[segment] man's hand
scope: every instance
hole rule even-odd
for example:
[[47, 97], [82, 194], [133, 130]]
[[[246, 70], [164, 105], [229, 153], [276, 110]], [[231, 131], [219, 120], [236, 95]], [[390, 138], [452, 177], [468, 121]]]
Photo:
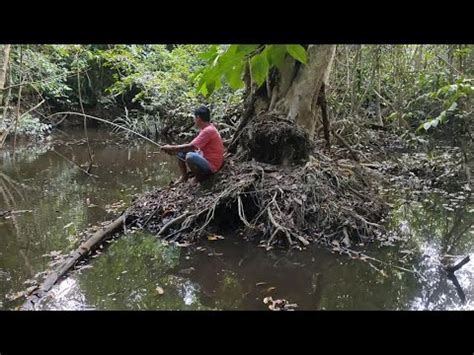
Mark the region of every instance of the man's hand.
[[176, 148], [172, 145], [165, 145], [160, 148], [166, 153], [170, 155], [174, 154], [176, 152]]

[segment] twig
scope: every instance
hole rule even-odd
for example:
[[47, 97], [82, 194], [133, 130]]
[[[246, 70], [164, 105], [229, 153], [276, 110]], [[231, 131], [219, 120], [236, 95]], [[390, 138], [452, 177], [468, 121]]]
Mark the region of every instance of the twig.
[[20, 120], [22, 118], [31, 112], [35, 110], [44, 103], [45, 103], [45, 102], [44, 98], [43, 100], [33, 107], [29, 109], [20, 116]]
[[[252, 220], [256, 222], [262, 216], [269, 206], [269, 205], [273, 203], [278, 193], [278, 191], [276, 191], [271, 201], [267, 203], [267, 205], [263, 208], [262, 208], [260, 212], [260, 213]], [[270, 190], [274, 190], [274, 188], [270, 188], [272, 189], [259, 190], [261, 191]]]
[[331, 130], [334, 136], [341, 142], [343, 146], [349, 150], [353, 158], [358, 162], [360, 161], [360, 160], [357, 154], [342, 137], [333, 129]]
[[359, 219], [365, 223], [365, 224], [373, 226], [380, 229], [384, 229], [383, 228], [381, 225], [367, 221], [367, 220], [355, 212], [343, 206], [341, 206], [339, 207], [347, 211], [353, 216]]
[[[277, 233], [278, 231], [282, 231], [286, 236], [290, 245], [294, 244], [292, 240], [291, 239], [288, 229], [280, 225], [274, 218], [274, 217], [271, 212], [270, 208], [267, 208], [268, 215], [271, 222], [276, 228], [276, 229], [273, 233], [267, 244], [267, 246], [268, 246], [272, 245], [270, 244], [273, 239]], [[276, 201], [272, 201], [275, 203], [276, 205]], [[277, 207], [278, 209], [278, 204]]]
[[300, 241], [303, 245], [308, 246], [310, 244], [308, 240], [301, 236], [295, 233], [290, 233], [299, 240], [300, 240]]
[[161, 228], [157, 235], [159, 237], [165, 233], [169, 228], [170, 227], [175, 224], [180, 222], [186, 218], [190, 213], [191, 212], [186, 212], [181, 215], [170, 221]]
[[146, 227], [149, 222], [156, 213], [159, 210], [160, 206], [156, 207], [155, 209], [145, 222], [142, 226], [142, 228]]
[[191, 227], [189, 226], [185, 226], [176, 231], [167, 235], [167, 236], [162, 239], [167, 240], [179, 233]]
[[436, 54], [437, 58], [444, 62], [446, 64], [457, 72], [458, 74], [463, 75], [463, 73], [461, 72], [452, 65], [445, 59], [440, 56], [441, 55]]
[[244, 208], [241, 199], [240, 195], [237, 196], [238, 202], [238, 211], [239, 217], [244, 224], [249, 228], [253, 229], [255, 227], [249, 223], [246, 218]]
[[[339, 246], [339, 249], [343, 252], [347, 253], [349, 256], [353, 256], [357, 257], [361, 260], [367, 262], [366, 259], [371, 260], [384, 265], [408, 272], [418, 276], [419, 277], [424, 280], [426, 280], [426, 278], [421, 274], [417, 271], [412, 270], [383, 261], [360, 252], [357, 252], [348, 248]], [[325, 241], [325, 246], [332, 249], [333, 246], [326, 242]]]
[[64, 115], [63, 118], [61, 118], [58, 122], [53, 124], [55, 127], [62, 123], [68, 116], [66, 115]]
[[393, 111], [396, 111], [392, 104], [379, 93], [378, 92], [376, 89], [373, 89], [373, 91], [376, 95], [377, 96], [389, 106], [390, 106]]

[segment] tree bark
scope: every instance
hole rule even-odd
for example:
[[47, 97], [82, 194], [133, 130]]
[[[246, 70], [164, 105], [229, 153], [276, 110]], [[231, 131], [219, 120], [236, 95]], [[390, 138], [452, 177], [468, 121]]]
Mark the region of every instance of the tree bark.
[[307, 50], [308, 54], [308, 64], [297, 67], [297, 72], [294, 78], [290, 78], [288, 74], [282, 76], [280, 87], [277, 91], [281, 98], [277, 101], [276, 105], [277, 110], [284, 112], [289, 120], [294, 122], [300, 127], [306, 130], [311, 140], [317, 127], [318, 115], [316, 105], [320, 90], [323, 82], [327, 83], [334, 58], [336, 45], [310, 45]]
[[327, 148], [330, 148], [331, 143], [330, 142], [330, 123], [327, 112], [327, 103], [325, 91], [325, 83], [323, 82], [321, 89], [319, 94], [318, 103], [321, 108], [323, 126], [324, 134], [327, 144]]
[[18, 96], [16, 110], [15, 124], [14, 129], [13, 150], [13, 157], [15, 156], [16, 146], [17, 134], [18, 122], [20, 118], [21, 97], [23, 85], [22, 69], [23, 53], [21, 45], [20, 47], [20, 61], [19, 68], [20, 72], [19, 77], [19, 82], [20, 86], [18, 92]]
[[0, 53], [0, 106], [3, 106], [3, 93], [5, 86], [7, 69], [8, 69], [10, 51], [11, 47], [12, 46], [8, 44], [1, 46], [3, 47]]
[[249, 90], [249, 94], [244, 115], [236, 131], [229, 148], [233, 151], [237, 142], [241, 150], [247, 152], [247, 158], [273, 164], [297, 163], [305, 161], [315, 133], [320, 125], [319, 95], [323, 83], [327, 84], [336, 50], [336, 45], [309, 45], [307, 49], [307, 63], [303, 64], [294, 60], [291, 56], [287, 56], [282, 67], [278, 70], [274, 69], [270, 74], [267, 84], [256, 90]]

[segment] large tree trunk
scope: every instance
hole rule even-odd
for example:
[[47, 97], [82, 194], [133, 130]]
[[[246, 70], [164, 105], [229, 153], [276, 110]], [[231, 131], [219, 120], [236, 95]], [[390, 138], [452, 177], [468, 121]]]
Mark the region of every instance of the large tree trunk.
[[255, 158], [256, 160], [275, 164], [303, 161], [307, 158], [309, 148], [316, 132], [321, 123], [320, 117], [321, 111], [318, 105], [318, 98], [323, 83], [327, 84], [336, 49], [336, 45], [309, 45], [307, 49], [308, 57], [307, 65], [301, 64], [289, 56], [285, 60], [284, 66], [279, 70], [274, 70], [270, 75], [266, 84], [252, 94], [252, 100], [248, 100], [247, 111], [253, 113], [247, 119], [250, 123], [240, 140], [240, 147], [248, 153], [248, 158]]
[[0, 106], [4, 105], [3, 104], [3, 94], [5, 86], [7, 69], [8, 68], [10, 49], [11, 49], [11, 45], [7, 44], [8, 45], [3, 45], [1, 50], [0, 53]]
[[317, 99], [323, 82], [327, 84], [328, 79], [335, 53], [336, 45], [310, 45], [307, 50], [308, 52], [308, 61], [307, 65], [300, 66], [293, 80], [285, 80], [291, 84], [285, 94], [284, 90], [289, 84], [282, 82], [280, 94], [284, 94], [277, 103], [276, 107], [280, 110], [287, 112], [287, 118], [306, 130], [311, 140], [314, 136], [315, 130], [318, 125], [318, 114], [319, 110], [316, 107]]

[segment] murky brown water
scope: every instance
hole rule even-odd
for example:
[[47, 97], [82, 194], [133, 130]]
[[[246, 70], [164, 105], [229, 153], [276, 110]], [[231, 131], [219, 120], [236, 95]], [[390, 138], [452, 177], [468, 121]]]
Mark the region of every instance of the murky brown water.
[[[397, 196], [390, 227], [402, 232], [403, 241], [389, 240], [383, 245], [372, 245], [366, 254], [420, 273], [422, 277], [389, 266], [355, 260], [313, 247], [305, 251], [265, 251], [232, 235], [226, 235], [224, 240], [204, 242], [201, 250], [165, 245], [151, 235], [142, 232], [130, 233], [112, 242], [102, 254], [94, 258], [84, 269], [74, 272], [57, 286], [40, 304], [40, 309], [167, 309], [268, 309], [263, 302], [264, 297], [284, 298], [304, 309], [474, 309], [474, 261], [469, 263], [456, 273], [466, 298], [464, 305], [453, 284], [439, 269], [439, 256], [445, 254], [454, 255], [454, 260], [469, 254], [474, 258], [474, 205], [466, 192], [453, 195], [435, 192], [422, 195]], [[167, 183], [177, 175], [177, 166], [169, 156], [156, 153], [156, 147], [137, 140], [134, 146], [123, 144], [118, 138], [99, 131], [90, 131], [89, 136], [98, 166], [91, 171], [99, 178], [89, 178], [72, 164], [52, 151], [51, 146], [61, 154], [80, 163], [87, 162], [87, 145], [71, 144], [83, 138], [83, 132], [79, 130], [56, 134], [49, 144], [20, 145], [15, 163], [8, 146], [0, 154], [0, 210], [31, 211], [14, 214], [8, 218], [0, 217], [0, 309], [15, 309], [23, 300], [11, 300], [12, 296], [30, 286], [27, 281], [48, 268], [55, 255], [67, 253], [77, 245], [79, 232], [91, 225], [111, 219], [129, 203], [133, 195]], [[160, 296], [156, 287], [161, 287], [164, 292]]]

